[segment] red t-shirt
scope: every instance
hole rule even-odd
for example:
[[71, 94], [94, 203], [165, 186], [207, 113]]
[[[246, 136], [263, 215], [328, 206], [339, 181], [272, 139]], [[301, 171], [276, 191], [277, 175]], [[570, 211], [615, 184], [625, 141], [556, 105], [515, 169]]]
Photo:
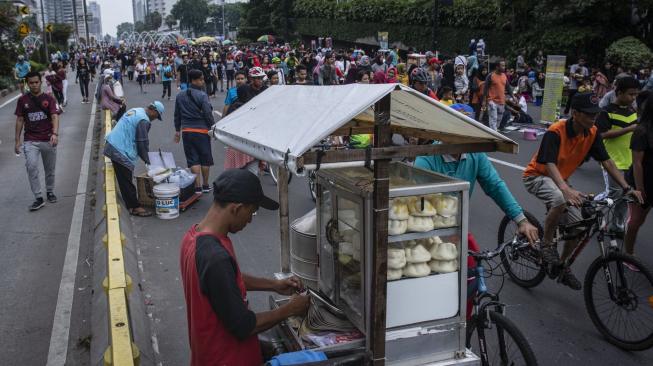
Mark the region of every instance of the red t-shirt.
[[53, 126], [51, 116], [58, 113], [56, 102], [52, 96], [42, 93], [38, 96], [33, 96], [29, 93], [19, 97], [15, 111], [15, 116], [22, 116], [24, 119], [24, 141], [49, 141], [53, 131]]
[[[255, 315], [247, 309], [246, 288], [236, 260], [233, 247], [230, 238], [197, 231], [195, 224], [186, 233], [181, 243], [180, 265], [187, 310], [188, 329], [191, 352], [191, 366], [260, 366], [263, 362], [257, 335], [251, 333], [255, 325]], [[226, 317], [219, 317], [216, 312], [222, 312]]]

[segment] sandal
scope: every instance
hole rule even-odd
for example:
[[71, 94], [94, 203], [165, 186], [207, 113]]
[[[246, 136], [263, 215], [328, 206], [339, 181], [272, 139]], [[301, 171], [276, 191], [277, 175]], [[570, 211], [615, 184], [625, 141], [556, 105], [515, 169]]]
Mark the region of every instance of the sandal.
[[152, 216], [152, 212], [146, 210], [138, 211], [135, 209], [133, 209], [129, 211], [130, 215], [140, 217], [148, 217]]

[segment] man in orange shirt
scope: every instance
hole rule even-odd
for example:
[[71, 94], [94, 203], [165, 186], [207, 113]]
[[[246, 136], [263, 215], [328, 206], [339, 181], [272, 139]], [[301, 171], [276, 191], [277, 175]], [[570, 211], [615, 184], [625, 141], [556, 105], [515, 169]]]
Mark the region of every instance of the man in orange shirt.
[[601, 138], [598, 135], [595, 119], [601, 110], [598, 105], [598, 98], [592, 93], [575, 94], [571, 102], [572, 115], [568, 120], [561, 120], [550, 126], [543, 138], [538, 152], [534, 156], [524, 172], [523, 179], [527, 191], [544, 201], [549, 211], [545, 220], [542, 247], [542, 259], [547, 265], [547, 272], [552, 279], [560, 276], [560, 282], [576, 290], [581, 290], [581, 283], [564, 263], [578, 244], [578, 238], [566, 240], [561, 258], [553, 242], [555, 230], [566, 211], [566, 224], [582, 220], [580, 208], [586, 195], [572, 188], [567, 180], [583, 162], [586, 156], [590, 156], [599, 162], [626, 193], [630, 193], [642, 203], [642, 197], [640, 192], [632, 190], [608, 154]]
[[505, 109], [506, 99], [506, 91], [512, 96], [512, 88], [509, 83], [505, 74], [506, 64], [504, 60], [500, 60], [495, 65], [494, 71], [488, 75], [485, 81], [483, 96], [483, 107], [487, 109], [490, 129], [491, 128], [496, 131], [499, 123], [502, 120]]

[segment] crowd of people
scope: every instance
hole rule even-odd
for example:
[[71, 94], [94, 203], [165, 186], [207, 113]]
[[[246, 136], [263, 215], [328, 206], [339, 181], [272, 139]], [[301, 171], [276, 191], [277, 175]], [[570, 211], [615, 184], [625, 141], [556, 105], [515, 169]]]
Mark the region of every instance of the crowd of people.
[[[174, 112], [175, 143], [183, 143], [188, 168], [196, 175], [195, 188], [197, 194], [213, 192], [214, 202], [204, 221], [191, 229], [184, 239], [182, 265], [187, 302], [201, 309], [213, 322], [236, 314], [247, 321], [246, 327], [227, 322], [212, 331], [216, 339], [192, 346], [194, 357], [215, 356], [215, 349], [222, 349], [224, 358], [240, 356], [224, 348], [273, 325], [288, 315], [305, 311], [306, 299], [294, 299], [286, 309], [266, 319], [240, 305], [247, 289], [254, 288], [290, 293], [300, 285], [292, 280], [272, 282], [244, 275], [226, 273], [222, 270], [198, 279], [216, 254], [222, 262], [235, 263], [231, 244], [226, 235], [243, 229], [259, 206], [274, 209], [278, 206], [264, 197], [256, 179], [262, 163], [230, 147], [225, 151], [225, 172], [211, 185], [208, 171], [213, 164], [210, 131], [215, 122], [211, 99], [225, 92], [223, 116], [230, 114], [270, 87], [281, 85], [328, 86], [357, 83], [402, 83], [499, 131], [512, 119], [514, 123], [532, 123], [527, 105], [541, 106], [544, 97], [546, 60], [541, 52], [529, 64], [521, 53], [514, 63], [485, 56], [485, 42], [472, 40], [468, 52], [445, 56], [431, 52], [420, 53], [395, 50], [323, 49], [292, 48], [288, 45], [220, 46], [215, 45], [115, 47], [100, 50], [72, 51], [70, 65], [74, 65], [84, 104], [90, 100], [88, 84], [97, 75], [101, 78], [94, 96], [103, 109], [110, 110], [117, 127], [107, 136], [104, 153], [113, 163], [123, 200], [132, 215], [147, 216], [152, 214], [139, 205], [132, 180], [134, 168], [139, 158], [147, 164], [149, 122], [163, 117], [165, 107], [157, 100], [142, 108], [127, 109], [122, 86], [129, 81], [142, 93], [161, 93], [161, 99], [175, 97]], [[590, 157], [600, 162], [613, 187], [612, 195], [629, 193], [635, 201], [619, 208], [613, 231], [623, 233], [626, 253], [633, 254], [638, 231], [653, 205], [653, 77], [649, 69], [627, 70], [606, 61], [601, 67], [589, 68], [582, 56], [565, 73], [564, 118], [549, 127], [523, 175], [524, 187], [548, 207], [542, 242], [543, 257], [562, 284], [579, 291], [581, 284], [564, 262], [578, 243], [568, 240], [560, 256], [553, 242], [554, 231], [561, 219], [579, 220], [583, 194], [571, 186], [568, 178]], [[30, 209], [36, 210], [44, 206], [36, 165], [39, 151], [46, 166], [46, 191], [49, 202], [57, 202], [53, 192], [59, 115], [66, 104], [66, 60], [55, 59], [45, 74], [47, 92], [41, 92], [41, 75], [25, 70], [21, 58], [16, 67], [16, 77], [23, 76], [30, 91], [20, 98], [16, 109], [16, 153], [25, 152], [29, 179], [36, 200]], [[518, 226], [520, 232], [532, 242], [538, 239], [537, 230], [525, 217], [524, 212], [484, 153], [418, 157], [414, 165], [469, 181], [471, 194], [476, 182]], [[199, 297], [199, 287], [217, 283], [233, 294], [229, 310], [212, 292]], [[372, 138], [344, 137], [354, 147], [365, 147]], [[198, 252], [216, 244], [217, 239], [225, 253]], [[247, 194], [238, 184], [246, 184], [257, 192], [256, 197]], [[204, 320], [188, 316], [191, 328]], [[201, 231], [218, 233], [210, 239], [202, 238]], [[469, 243], [471, 250], [479, 248], [470, 234]], [[201, 253], [203, 261], [195, 261]]]

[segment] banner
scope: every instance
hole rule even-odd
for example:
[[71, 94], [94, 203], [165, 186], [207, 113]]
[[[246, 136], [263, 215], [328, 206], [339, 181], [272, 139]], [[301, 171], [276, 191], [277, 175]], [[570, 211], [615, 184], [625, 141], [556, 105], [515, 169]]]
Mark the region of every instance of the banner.
[[564, 83], [564, 75], [566, 64], [566, 56], [552, 55], [547, 56], [546, 70], [545, 87], [543, 97], [543, 102], [541, 112], [540, 122], [546, 124], [551, 124], [557, 121], [560, 117], [560, 113]]
[[387, 50], [388, 48], [388, 36], [389, 36], [388, 32], [378, 32], [378, 40], [380, 48], [381, 49]]

